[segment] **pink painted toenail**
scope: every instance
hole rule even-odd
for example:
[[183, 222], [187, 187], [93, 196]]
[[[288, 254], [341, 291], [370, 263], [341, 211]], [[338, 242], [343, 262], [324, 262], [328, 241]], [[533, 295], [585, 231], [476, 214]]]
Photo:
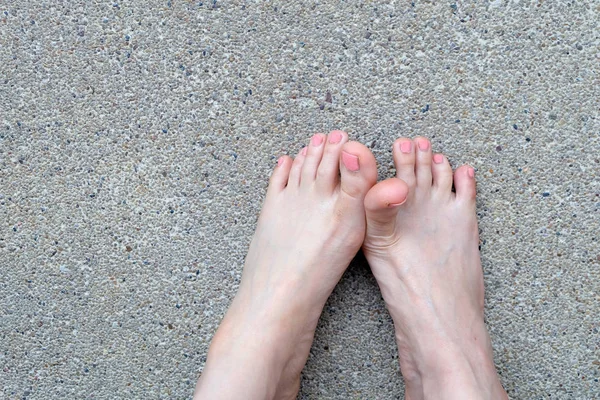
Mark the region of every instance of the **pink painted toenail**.
[[306, 156], [307, 152], [308, 148], [307, 150], [307, 147], [304, 147], [301, 151], [301, 155]]
[[284, 161], [285, 161], [283, 157], [280, 157], [278, 160], [277, 164], [279, 167], [283, 165]]
[[345, 167], [350, 171], [355, 172], [359, 170], [359, 158], [356, 156], [343, 151], [342, 154], [342, 161]]
[[410, 141], [405, 141], [407, 142], [403, 142], [400, 144], [400, 148], [401, 152], [406, 154], [411, 152], [412, 150], [412, 142]]
[[337, 131], [334, 131], [330, 133], [329, 140], [330, 143], [335, 144], [339, 143], [342, 139], [342, 135], [341, 133]]
[[421, 151], [426, 151], [429, 149], [430, 145], [429, 141], [425, 140], [419, 140], [418, 142], [418, 146]]
[[313, 136], [311, 140], [311, 144], [314, 146], [319, 146], [323, 142], [323, 138], [321, 135], [317, 134]]
[[475, 172], [473, 168], [469, 168], [468, 170], [468, 174], [470, 178], [474, 178], [475, 174]]
[[441, 164], [443, 162], [444, 158], [441, 154], [435, 154], [433, 157], [433, 159], [434, 163], [439, 164]]

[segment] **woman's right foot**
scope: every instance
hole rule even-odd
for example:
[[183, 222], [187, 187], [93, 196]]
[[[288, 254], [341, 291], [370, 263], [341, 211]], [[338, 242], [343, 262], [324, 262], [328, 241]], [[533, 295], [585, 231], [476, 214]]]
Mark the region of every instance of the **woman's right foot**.
[[507, 395], [501, 385], [494, 366], [491, 344], [483, 319], [484, 294], [483, 276], [480, 259], [477, 220], [475, 212], [475, 187], [474, 168], [463, 165], [453, 174], [447, 159], [441, 154], [432, 154], [430, 141], [422, 137], [414, 140], [400, 138], [394, 143], [393, 152], [398, 176], [379, 183], [370, 190], [365, 199], [367, 229], [363, 249], [394, 322], [402, 372], [405, 379], [407, 399], [506, 399]]
[[362, 245], [366, 228], [364, 202], [365, 196], [378, 179], [376, 161], [369, 149], [357, 142], [348, 142], [347, 133], [333, 130], [328, 136], [317, 133], [293, 161], [288, 155], [281, 157], [272, 175], [266, 197], [246, 259], [238, 292], [211, 343], [207, 361], [197, 388], [196, 399], [296, 399], [300, 384], [300, 374], [308, 357], [317, 325], [325, 303], [351, 261]]

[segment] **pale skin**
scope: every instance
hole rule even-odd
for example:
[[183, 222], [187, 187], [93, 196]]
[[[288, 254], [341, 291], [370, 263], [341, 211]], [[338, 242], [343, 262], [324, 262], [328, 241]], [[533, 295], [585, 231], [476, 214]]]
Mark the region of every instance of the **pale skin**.
[[211, 343], [206, 364], [196, 388], [194, 400], [239, 399], [295, 399], [298, 393], [301, 372], [307, 359], [323, 306], [352, 259], [361, 247], [377, 280], [394, 324], [401, 370], [406, 384], [406, 399], [508, 399], [494, 367], [490, 338], [483, 320], [484, 291], [475, 205], [475, 179], [473, 167], [463, 166], [453, 172], [445, 156], [432, 153], [430, 141], [424, 138], [399, 139], [392, 145], [397, 176], [376, 184], [377, 166], [372, 153], [360, 143], [349, 142], [346, 132], [334, 131], [328, 135], [316, 134], [294, 159], [286, 156], [280, 158], [271, 178], [265, 201], [246, 260], [239, 290]]

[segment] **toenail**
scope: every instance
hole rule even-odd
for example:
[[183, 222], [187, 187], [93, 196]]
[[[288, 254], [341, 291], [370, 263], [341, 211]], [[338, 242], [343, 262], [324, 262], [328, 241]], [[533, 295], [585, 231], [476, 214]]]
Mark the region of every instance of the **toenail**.
[[355, 172], [359, 170], [359, 158], [356, 156], [351, 154], [344, 151], [342, 153], [342, 161], [345, 167], [350, 171]]
[[284, 157], [280, 157], [278, 160], [277, 164], [279, 167], [282, 166], [285, 160]]
[[401, 152], [406, 154], [411, 152], [412, 150], [412, 142], [410, 141], [405, 141], [400, 144], [400, 148]]
[[301, 155], [306, 156], [307, 152], [307, 147], [304, 147], [301, 151]]
[[329, 140], [330, 143], [335, 144], [339, 143], [342, 139], [342, 135], [341, 133], [337, 131], [334, 131], [330, 133]]
[[397, 203], [391, 203], [390, 202], [389, 207], [394, 207], [399, 206], [405, 203], [406, 202], [406, 198], [403, 202]]
[[430, 145], [429, 141], [425, 140], [421, 140], [419, 141], [418, 142], [418, 146], [421, 151], [426, 151], [429, 149]]
[[433, 159], [434, 163], [439, 164], [441, 164], [443, 162], [444, 158], [441, 154], [435, 154], [433, 157]]
[[314, 146], [320, 146], [323, 141], [323, 137], [319, 134], [317, 134], [313, 136], [311, 140], [311, 144]]
[[470, 167], [468, 170], [468, 174], [470, 178], [474, 178], [475, 174], [475, 173], [474, 169]]

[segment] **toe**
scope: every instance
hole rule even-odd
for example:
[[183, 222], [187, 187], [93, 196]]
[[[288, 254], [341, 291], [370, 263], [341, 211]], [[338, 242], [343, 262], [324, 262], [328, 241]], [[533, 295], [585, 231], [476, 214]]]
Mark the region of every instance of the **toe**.
[[317, 179], [316, 183], [318, 188], [323, 190], [326, 192], [331, 193], [339, 183], [339, 165], [340, 155], [343, 146], [348, 140], [348, 135], [344, 132], [335, 130], [329, 133], [325, 146], [323, 156], [317, 171]]
[[396, 178], [391, 178], [378, 183], [370, 189], [366, 196], [364, 201], [367, 221], [367, 233], [366, 237], [372, 238], [383, 237], [389, 237], [395, 232], [396, 224], [396, 216], [401, 205], [406, 201], [409, 191], [408, 185], [400, 179]]
[[414, 140], [415, 144], [416, 160], [416, 169], [415, 167], [417, 186], [421, 189], [426, 189], [432, 185], [432, 172], [431, 168], [432, 160], [431, 144], [429, 140], [423, 137], [419, 137]]
[[269, 186], [267, 192], [268, 194], [281, 192], [287, 185], [293, 161], [289, 156], [283, 156], [278, 159], [277, 164], [270, 178]]
[[432, 167], [432, 171], [433, 183], [434, 187], [438, 193], [446, 195], [450, 195], [452, 187], [452, 183], [453, 179], [452, 174], [452, 169], [446, 157], [442, 154], [434, 154], [432, 159], [433, 161]]
[[302, 167], [301, 178], [301, 184], [312, 184], [316, 178], [317, 170], [322, 158], [326, 136], [320, 133], [317, 133], [312, 137], [308, 146], [307, 154]]
[[454, 176], [454, 184], [456, 192], [456, 196], [457, 200], [461, 201], [468, 202], [475, 204], [476, 191], [476, 187], [475, 172], [473, 167], [467, 165], [463, 165], [455, 171]]
[[393, 156], [397, 172], [396, 176], [404, 181], [411, 189], [416, 185], [415, 168], [415, 146], [412, 140], [407, 138], [398, 138], [393, 145]]
[[292, 164], [291, 169], [289, 175], [288, 183], [288, 187], [300, 185], [302, 168], [306, 157], [307, 151], [307, 147], [303, 147], [297, 155]]
[[371, 187], [375, 184], [377, 177], [377, 168], [375, 159], [370, 150], [363, 145], [357, 142], [348, 142], [343, 145], [340, 160], [341, 183], [340, 185], [342, 193], [351, 198], [360, 200], [360, 206], [363, 207], [363, 201], [366, 194]]

